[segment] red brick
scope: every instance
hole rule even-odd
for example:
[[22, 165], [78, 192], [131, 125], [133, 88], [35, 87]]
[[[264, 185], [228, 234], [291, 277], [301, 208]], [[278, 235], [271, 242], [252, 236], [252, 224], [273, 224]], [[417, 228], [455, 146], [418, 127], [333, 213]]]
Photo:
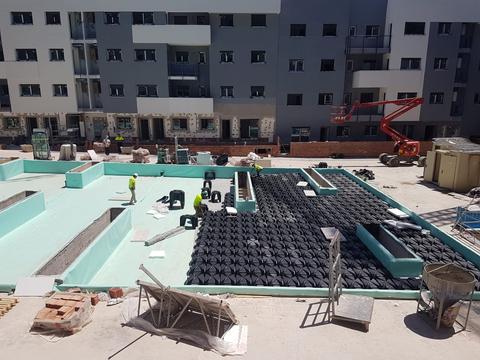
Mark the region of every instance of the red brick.
[[123, 297], [123, 290], [120, 288], [110, 288], [109, 290], [109, 294], [110, 298], [119, 298]]

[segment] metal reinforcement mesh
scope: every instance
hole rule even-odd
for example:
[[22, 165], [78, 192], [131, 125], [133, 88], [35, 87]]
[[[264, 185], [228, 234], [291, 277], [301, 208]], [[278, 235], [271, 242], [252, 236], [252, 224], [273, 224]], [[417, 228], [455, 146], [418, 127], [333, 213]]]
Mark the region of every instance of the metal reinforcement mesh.
[[[323, 174], [338, 190], [337, 195], [326, 195], [309, 198], [304, 195], [303, 189], [295, 185], [303, 180], [299, 174], [279, 174], [254, 177], [253, 182], [259, 209], [257, 213], [242, 213], [234, 217], [228, 217], [225, 211], [209, 212], [203, 219], [194, 248], [185, 284], [300, 287], [328, 287], [328, 243], [321, 232], [320, 227], [337, 227], [346, 239], [341, 244], [343, 275], [343, 286], [347, 288], [403, 290], [418, 289], [419, 279], [394, 279], [355, 235], [356, 223], [371, 224], [394, 218], [387, 211], [388, 205], [343, 174]], [[471, 271], [480, 279], [480, 272], [474, 265], [432, 235], [424, 235], [414, 230], [390, 230], [427, 263], [434, 262], [453, 262]], [[224, 206], [233, 206], [233, 196], [226, 195]]]

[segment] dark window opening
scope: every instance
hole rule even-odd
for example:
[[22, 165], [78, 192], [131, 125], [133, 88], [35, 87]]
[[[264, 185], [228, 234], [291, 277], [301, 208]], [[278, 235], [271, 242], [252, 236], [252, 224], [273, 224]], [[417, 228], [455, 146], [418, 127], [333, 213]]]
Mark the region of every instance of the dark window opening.
[[266, 25], [266, 15], [264, 14], [252, 14], [251, 17], [251, 26], [254, 27], [265, 27]]
[[336, 36], [337, 34], [337, 24], [323, 24], [323, 36]]
[[301, 94], [287, 94], [287, 105], [292, 106], [301, 106], [303, 101], [303, 95]]
[[404, 34], [407, 35], [424, 35], [425, 33], [425, 22], [407, 22], [405, 23]]
[[290, 36], [298, 36], [305, 37], [306, 35], [306, 24], [291, 24], [290, 27]]

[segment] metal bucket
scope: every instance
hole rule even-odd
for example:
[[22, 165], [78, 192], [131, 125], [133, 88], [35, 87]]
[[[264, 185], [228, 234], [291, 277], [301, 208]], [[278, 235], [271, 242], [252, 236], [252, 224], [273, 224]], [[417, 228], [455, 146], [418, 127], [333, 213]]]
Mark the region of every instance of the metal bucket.
[[436, 303], [437, 302], [444, 301], [444, 309], [454, 304], [459, 300], [470, 294], [474, 288], [476, 280], [472, 273], [454, 264], [433, 263], [425, 266], [423, 272], [423, 278], [428, 288], [431, 292]]

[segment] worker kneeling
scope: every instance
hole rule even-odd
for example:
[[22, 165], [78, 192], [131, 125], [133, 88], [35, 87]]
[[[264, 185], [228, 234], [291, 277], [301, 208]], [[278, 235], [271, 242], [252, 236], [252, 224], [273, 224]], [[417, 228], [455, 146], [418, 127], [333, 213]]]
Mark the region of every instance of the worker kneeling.
[[207, 194], [206, 193], [205, 190], [203, 193], [197, 194], [194, 200], [194, 204], [195, 214], [198, 218], [203, 217], [204, 213], [209, 210], [208, 209], [207, 205], [203, 204], [202, 203], [203, 196]]
[[254, 165], [255, 173], [256, 171], [256, 176], [258, 177], [263, 169], [263, 167], [255, 163]]

